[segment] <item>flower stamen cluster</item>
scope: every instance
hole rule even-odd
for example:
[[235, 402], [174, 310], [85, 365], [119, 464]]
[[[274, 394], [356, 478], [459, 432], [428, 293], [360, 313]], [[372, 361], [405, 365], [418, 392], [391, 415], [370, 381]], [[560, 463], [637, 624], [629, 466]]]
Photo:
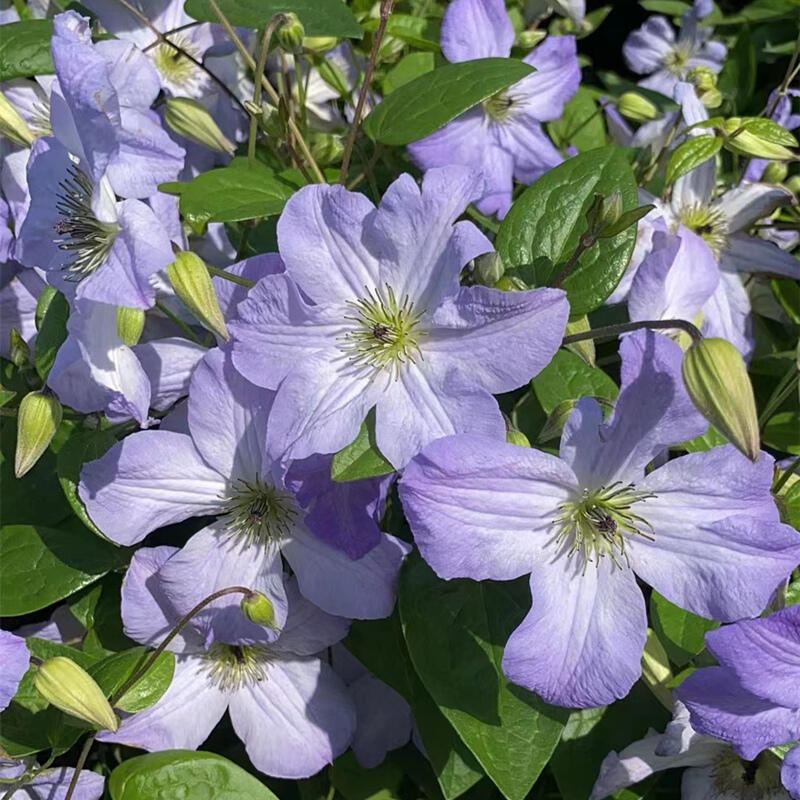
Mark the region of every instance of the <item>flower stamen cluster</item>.
[[188, 38], [178, 35], [174, 35], [169, 38], [174, 44], [163, 41], [154, 48], [151, 56], [153, 64], [164, 80], [176, 87], [188, 88], [204, 78], [201, 70], [187, 57], [186, 53], [199, 60], [202, 56], [201, 52]]
[[718, 209], [695, 205], [681, 209], [679, 218], [682, 224], [702, 238], [712, 251], [718, 260], [727, 247], [728, 231], [727, 221], [723, 213]]
[[482, 103], [483, 108], [489, 117], [494, 120], [500, 122], [507, 120], [511, 116], [511, 111], [515, 103], [515, 99], [506, 91], [502, 91], [493, 95]]
[[267, 668], [270, 658], [266, 647], [259, 645], [231, 645], [215, 642], [204, 656], [209, 677], [219, 689], [226, 692], [237, 691], [245, 686], [249, 686], [267, 679]]
[[290, 533], [293, 520], [298, 512], [290, 495], [265, 482], [258, 476], [252, 481], [236, 480], [232, 485], [230, 494], [224, 498], [226, 508], [225, 521], [230, 532], [242, 537], [247, 544], [275, 542], [287, 538]]

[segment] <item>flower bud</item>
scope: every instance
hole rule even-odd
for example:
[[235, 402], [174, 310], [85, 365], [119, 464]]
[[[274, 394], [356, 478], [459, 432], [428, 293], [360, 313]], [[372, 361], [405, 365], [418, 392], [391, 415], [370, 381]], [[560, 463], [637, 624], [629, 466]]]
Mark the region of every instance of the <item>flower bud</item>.
[[717, 76], [710, 68], [701, 66], [690, 69], [688, 73], [688, 79], [695, 87], [700, 92], [705, 92], [711, 90], [715, 90], [717, 86]]
[[30, 147], [33, 142], [35, 137], [24, 120], [10, 103], [2, 92], [0, 92], [0, 134], [21, 147]]
[[34, 683], [38, 691], [49, 703], [70, 715], [83, 720], [100, 729], [116, 732], [119, 726], [119, 721], [99, 686], [85, 670], [69, 658], [59, 656], [47, 660], [38, 668], [34, 676]]
[[318, 164], [327, 165], [337, 161], [341, 158], [344, 152], [344, 144], [340, 135], [329, 133], [318, 133], [311, 134], [308, 138], [309, 145], [312, 155]]
[[685, 353], [682, 365], [683, 380], [690, 398], [700, 413], [741, 452], [754, 462], [759, 458], [760, 444], [758, 422], [753, 391], [742, 355], [729, 341], [719, 338], [706, 338], [694, 343]]
[[788, 168], [786, 164], [780, 162], [772, 161], [765, 168], [762, 178], [763, 181], [768, 183], [779, 184], [785, 180], [788, 174]]
[[722, 128], [727, 137], [725, 144], [728, 149], [744, 155], [773, 160], [791, 160], [795, 157], [793, 152], [788, 148], [797, 146], [797, 140], [792, 134], [773, 121], [765, 118], [743, 118], [734, 117], [723, 122]]
[[305, 29], [295, 12], [291, 12], [283, 15], [285, 20], [279, 24], [276, 36], [279, 47], [287, 53], [298, 54], [302, 52]]
[[18, 479], [26, 474], [35, 465], [50, 443], [62, 419], [62, 408], [57, 398], [48, 392], [37, 391], [29, 393], [23, 398], [18, 409], [17, 424], [17, 440], [15, 458], [15, 474]]
[[219, 128], [209, 112], [202, 104], [195, 100], [183, 97], [171, 97], [166, 100], [164, 118], [168, 126], [177, 134], [217, 152], [232, 155], [235, 151], [235, 144], [228, 139]]
[[339, 40], [335, 37], [307, 37], [303, 39], [303, 49], [316, 53], [324, 53], [336, 46]]
[[119, 306], [116, 310], [116, 318], [117, 334], [124, 344], [131, 347], [138, 343], [144, 327], [145, 321], [145, 313], [142, 309]]
[[504, 264], [498, 252], [490, 252], [479, 256], [475, 259], [473, 272], [474, 278], [480, 284], [491, 287], [496, 285], [499, 280], [503, 277], [504, 271]]
[[240, 605], [241, 610], [247, 619], [256, 624], [267, 627], [273, 630], [277, 630], [274, 607], [270, 600], [264, 594], [257, 592], [251, 592], [242, 598]]
[[206, 328], [227, 341], [230, 337], [214, 290], [209, 272], [204, 262], [194, 252], [182, 251], [176, 255], [176, 260], [167, 267], [167, 274], [170, 282], [176, 293], [187, 307]]
[[625, 117], [636, 122], [642, 122], [651, 121], [657, 119], [659, 115], [658, 109], [652, 102], [642, 95], [636, 92], [626, 92], [622, 94], [617, 102], [618, 111]]
[[715, 109], [719, 107], [722, 103], [722, 94], [718, 89], [714, 88], [703, 92], [698, 95], [701, 102], [706, 108]]
[[786, 181], [785, 186], [796, 196], [800, 196], [800, 175], [793, 175]]
[[10, 332], [9, 359], [17, 368], [24, 369], [30, 365], [30, 349], [27, 343], [16, 329], [12, 328]]
[[495, 283], [494, 288], [504, 291], [526, 291], [529, 287], [525, 284], [523, 280], [515, 276], [505, 275]]
[[575, 399], [568, 399], [558, 404], [552, 411], [548, 417], [537, 438], [537, 443], [542, 443], [559, 438], [567, 421], [578, 401]]
[[517, 47], [524, 49], [532, 49], [546, 38], [547, 32], [544, 30], [537, 29], [533, 30], [524, 30], [517, 35], [515, 43]]
[[726, 145], [728, 149], [742, 155], [773, 160], [790, 160], [794, 158], [794, 154], [785, 146], [775, 143], [762, 140], [758, 136], [744, 129], [726, 141]]

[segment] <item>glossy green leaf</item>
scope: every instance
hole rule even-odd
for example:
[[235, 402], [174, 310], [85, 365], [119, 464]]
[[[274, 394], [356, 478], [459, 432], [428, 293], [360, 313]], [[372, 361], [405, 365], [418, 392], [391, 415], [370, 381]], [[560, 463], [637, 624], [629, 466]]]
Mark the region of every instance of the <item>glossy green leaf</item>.
[[0, 528], [0, 616], [17, 616], [44, 608], [94, 582], [113, 569], [123, 566], [129, 557], [128, 552], [100, 540], [82, 526], [72, 524], [58, 529], [28, 525], [8, 525]]
[[667, 167], [666, 178], [668, 185], [715, 156], [723, 146], [723, 138], [712, 135], [702, 135], [689, 138], [672, 151]]
[[[386, 35], [393, 37], [419, 50], [434, 52], [439, 50], [439, 30], [434, 20], [412, 15], [394, 12], [389, 19], [386, 29]], [[379, 19], [369, 19], [364, 24], [364, 30], [373, 33], [378, 29]]]
[[615, 400], [619, 392], [618, 387], [610, 377], [600, 369], [589, 366], [579, 355], [563, 349], [558, 351], [553, 359], [531, 382], [532, 387], [540, 404], [547, 414], [552, 413], [563, 401], [576, 400], [585, 396]]
[[[229, 760], [212, 753], [184, 750], [170, 750], [138, 756], [125, 761], [114, 769], [109, 779], [108, 787], [112, 800], [153, 800], [160, 797], [211, 800], [277, 800], [276, 796], [259, 780]], [[270, 735], [265, 729], [264, 735]]]
[[31, 711], [12, 701], [9, 706], [3, 713], [0, 728], [0, 747], [9, 757], [18, 758], [53, 749], [57, 756], [69, 749], [87, 729], [81, 725], [75, 724], [76, 720], [67, 721], [64, 713], [51, 706], [38, 712]]
[[331, 476], [334, 481], [341, 482], [347, 482], [389, 474], [394, 471], [393, 467], [378, 450], [374, 438], [374, 411], [371, 411], [367, 419], [362, 425], [355, 440], [340, 451], [334, 455], [331, 465]]
[[[55, 360], [57, 353], [67, 336], [67, 324], [70, 313], [68, 301], [62, 293], [56, 292], [49, 296], [49, 301], [41, 310], [41, 322], [39, 326], [34, 348], [34, 362], [38, 375], [45, 381]], [[37, 304], [37, 314], [40, 308]]]
[[406, 55], [388, 72], [382, 83], [383, 94], [387, 95], [415, 79], [432, 71], [435, 63], [433, 54], [428, 52], [414, 52]]
[[534, 69], [521, 61], [498, 58], [487, 58], [442, 66], [403, 85], [377, 105], [364, 120], [363, 128], [372, 139], [390, 145], [404, 145], [428, 136], [462, 113], [532, 73]]
[[[263, 29], [276, 13], [295, 12], [303, 24], [307, 36], [323, 36], [361, 38], [362, 30], [352, 13], [341, 0], [217, 0], [217, 5], [231, 25], [254, 29]], [[195, 20], [218, 23], [219, 18], [207, 0], [187, 0], [184, 11]]]
[[679, 667], [687, 665], [693, 657], [705, 648], [704, 638], [706, 633], [719, 627], [720, 623], [702, 618], [676, 606], [653, 590], [650, 600], [650, 607], [652, 624], [671, 660]]
[[[131, 713], [141, 711], [157, 702], [170, 685], [174, 674], [175, 658], [173, 653], [166, 651], [161, 653], [142, 678], [135, 683], [115, 704], [115, 708]], [[111, 655], [95, 664], [88, 671], [109, 698], [114, 695], [122, 686], [150, 657], [151, 651], [144, 647], [138, 647]]]
[[800, 454], [800, 425], [798, 425], [798, 413], [795, 409], [788, 411], [782, 411], [772, 416], [765, 426], [762, 437], [762, 443], [777, 450], [796, 455]]
[[548, 124], [548, 131], [558, 147], [564, 149], [571, 145], [581, 152], [601, 147], [606, 143], [605, 121], [592, 92], [584, 87], [580, 87], [577, 92], [567, 103], [560, 119]]
[[756, 54], [751, 30], [745, 25], [738, 34], [735, 44], [729, 51], [717, 83], [718, 88], [732, 101], [734, 110], [742, 110], [746, 109], [756, 87], [757, 67]]
[[53, 24], [51, 20], [38, 19], [10, 23], [2, 26], [2, 34], [0, 34], [0, 82], [14, 79], [54, 73], [54, 67], [51, 54], [50, 44], [53, 33]]
[[[596, 193], [608, 197], [615, 191], [621, 192], [624, 211], [638, 206], [636, 181], [623, 151], [615, 147], [604, 147], [579, 154], [546, 173], [517, 199], [501, 225], [495, 244], [507, 268], [520, 267], [547, 258], [557, 266], [556, 274], [575, 252], [580, 237], [587, 229], [586, 214]], [[636, 226], [631, 226], [613, 237], [601, 240], [583, 253], [564, 283], [573, 316], [584, 314], [600, 306], [615, 288], [628, 266], [636, 239]]]
[[330, 782], [346, 800], [398, 800], [402, 797], [401, 788], [404, 778], [404, 773], [400, 766], [388, 758], [372, 769], [366, 769], [359, 764], [351, 750], [337, 758], [330, 770]]
[[750, 133], [767, 142], [788, 147], [795, 147], [799, 144], [797, 138], [789, 131], [781, 125], [774, 121], [768, 118], [753, 117], [744, 119], [741, 126]]
[[400, 575], [399, 604], [404, 633], [413, 664], [427, 690], [491, 779], [508, 800], [523, 800], [544, 768], [559, 740], [568, 712], [547, 705], [533, 693], [511, 684], [504, 675], [500, 665], [505, 641], [524, 615], [505, 585], [464, 580], [443, 581], [418, 557], [406, 563]]

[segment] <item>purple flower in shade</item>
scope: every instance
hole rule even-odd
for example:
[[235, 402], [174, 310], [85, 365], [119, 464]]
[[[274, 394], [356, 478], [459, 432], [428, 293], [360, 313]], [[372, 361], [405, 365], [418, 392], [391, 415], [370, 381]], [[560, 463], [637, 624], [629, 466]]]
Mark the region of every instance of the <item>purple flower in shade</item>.
[[[541, 123], [559, 119], [565, 104], [577, 92], [580, 76], [574, 36], [549, 37], [524, 59], [536, 72], [462, 115], [432, 135], [410, 145], [409, 151], [416, 164], [423, 169], [459, 164], [484, 171], [487, 187], [474, 204], [483, 213], [503, 218], [510, 208], [514, 178], [529, 185], [563, 158], [542, 130]], [[446, 58], [453, 63], [488, 57], [509, 57], [514, 39], [514, 31], [502, 0], [453, 0], [445, 11], [441, 32], [441, 47]]]
[[[792, 606], [764, 618], [746, 620], [706, 633], [706, 646], [721, 666], [696, 670], [676, 690], [677, 697], [689, 708], [692, 725], [697, 732], [728, 741], [742, 758], [752, 760], [769, 747], [796, 743], [800, 738], [800, 606]], [[800, 798], [800, 747], [793, 747], [785, 756], [781, 773], [782, 783], [793, 798]]]
[[[241, 576], [252, 576], [253, 588], [268, 596], [275, 607], [278, 627], [285, 620], [286, 602], [283, 585], [281, 555], [288, 561], [305, 596], [328, 612], [356, 618], [375, 618], [390, 615], [394, 604], [396, 576], [408, 547], [395, 538], [380, 533], [375, 520], [380, 481], [367, 482], [372, 494], [361, 483], [338, 484], [339, 497], [318, 500], [343, 517], [329, 522], [324, 513], [315, 517], [304, 485], [310, 475], [293, 476], [263, 451], [273, 394], [257, 388], [236, 373], [221, 351], [214, 349], [196, 367], [190, 384], [187, 433], [165, 430], [138, 432], [122, 440], [100, 459], [84, 466], [79, 491], [91, 518], [108, 537], [121, 544], [132, 545], [157, 528], [194, 516], [218, 514], [221, 518], [193, 536], [161, 572], [165, 594], [182, 614], [215, 590], [241, 582]], [[230, 611], [200, 615], [208, 637], [234, 643], [275, 636], [270, 630], [248, 623], [238, 609], [238, 599], [222, 598], [214, 608]]]
[[676, 38], [675, 32], [668, 20], [660, 15], [649, 17], [641, 27], [629, 35], [623, 47], [623, 54], [628, 67], [633, 71], [647, 77], [639, 81], [639, 85], [670, 97], [677, 82], [686, 80], [691, 68], [704, 67], [717, 74], [721, 69], [727, 53], [726, 47], [719, 41], [709, 41], [713, 31], [708, 27], [699, 27], [698, 22], [711, 12], [711, 4], [705, 0], [695, 0], [694, 7], [683, 14], [681, 27]]
[[612, 418], [605, 424], [600, 406], [591, 398], [580, 399], [562, 434], [560, 457], [480, 437], [454, 436], [433, 443], [411, 461], [400, 482], [400, 495], [419, 550], [440, 577], [507, 580], [529, 574], [533, 608], [506, 644], [502, 667], [509, 679], [540, 694], [547, 702], [570, 707], [599, 707], [626, 695], [638, 677], [647, 624], [644, 601], [636, 582], [637, 576], [681, 607], [708, 618], [731, 620], [761, 613], [777, 587], [800, 561], [800, 535], [781, 522], [770, 493], [773, 459], [765, 453], [753, 464], [729, 445], [675, 459], [646, 474], [644, 467], [669, 445], [699, 435], [707, 426], [691, 405], [680, 378], [681, 349], [667, 337], [641, 330], [622, 341], [622, 387]]
[[237, 308], [240, 319], [230, 323], [234, 365], [247, 379], [277, 392], [268, 430], [270, 452], [290, 459], [335, 452], [354, 439], [369, 410], [375, 406], [377, 447], [397, 469], [428, 442], [451, 433], [469, 431], [504, 439], [505, 425], [492, 393], [510, 391], [526, 382], [549, 362], [560, 343], [569, 309], [562, 291], [549, 289], [508, 293], [479, 286], [462, 289], [457, 281], [462, 266], [493, 247], [471, 222], [454, 220], [482, 190], [481, 178], [465, 167], [428, 170], [420, 189], [409, 175], [402, 175], [388, 188], [377, 210], [364, 196], [331, 186], [305, 186], [289, 200], [278, 223], [278, 241], [287, 274], [264, 277]]
[[10, 346], [10, 332], [14, 328], [32, 348], [36, 334], [35, 315], [38, 298], [45, 285], [37, 271], [23, 268], [13, 261], [3, 264], [0, 274], [0, 356], [8, 358]]
[[[793, 113], [792, 106], [794, 98], [800, 97], [800, 89], [787, 89], [786, 94], [781, 95], [777, 100], [771, 119], [790, 131], [800, 130], [800, 114]], [[742, 179], [748, 182], [756, 182], [761, 180], [765, 170], [770, 161], [766, 159], [753, 158], [749, 162]], [[770, 95], [769, 104], [775, 102], [775, 91]]]
[[768, 753], [757, 763], [743, 763], [728, 744], [714, 738], [696, 733], [690, 725], [688, 709], [678, 701], [675, 706], [673, 719], [662, 734], [651, 731], [642, 739], [629, 745], [621, 753], [611, 752], [604, 760], [589, 800], [602, 800], [625, 788], [638, 783], [655, 773], [670, 769], [686, 768], [682, 776], [681, 789], [681, 800], [789, 800], [789, 796], [780, 785], [780, 761], [774, 754]]
[[[106, 732], [97, 737], [103, 741], [118, 742], [152, 751], [179, 748], [195, 749], [204, 741], [226, 711], [255, 768], [271, 776], [296, 779], [311, 776], [347, 749], [355, 728], [355, 711], [345, 685], [329, 664], [315, 655], [340, 640], [346, 634], [349, 622], [320, 611], [301, 597], [293, 582], [288, 583], [289, 612], [280, 636], [270, 644], [232, 646], [218, 642], [207, 648], [194, 629], [188, 627], [168, 647], [178, 653], [172, 683], [160, 700], [151, 708], [124, 719], [117, 733]], [[164, 596], [158, 574], [179, 551], [172, 547], [144, 548], [136, 551], [122, 586], [122, 615], [126, 633], [135, 640], [151, 646], [159, 642], [181, 617]]]
[[[0, 760], [0, 778], [5, 782], [2, 786], [4, 800], [65, 800], [74, 772], [72, 768], [65, 767], [48, 769], [32, 768], [32, 764], [26, 760]], [[99, 800], [103, 794], [105, 780], [101, 775], [87, 770], [81, 770], [72, 796], [72, 800]]]
[[0, 630], [0, 662], [2, 666], [0, 673], [0, 711], [5, 709], [15, 694], [22, 678], [29, 666], [29, 653], [24, 639], [7, 631]]

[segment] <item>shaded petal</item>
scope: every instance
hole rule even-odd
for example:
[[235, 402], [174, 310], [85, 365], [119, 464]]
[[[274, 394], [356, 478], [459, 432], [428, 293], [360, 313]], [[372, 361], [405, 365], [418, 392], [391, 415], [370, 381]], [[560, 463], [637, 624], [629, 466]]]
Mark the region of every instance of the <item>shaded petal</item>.
[[641, 674], [641, 655], [645, 644], [647, 623], [644, 600], [631, 570], [616, 568], [608, 557], [588, 566], [583, 574], [582, 558], [568, 558], [563, 549], [552, 562], [534, 564], [530, 580], [532, 609], [509, 638], [502, 660], [503, 671], [510, 680], [539, 694], [546, 702], [566, 707], [585, 708], [605, 705], [625, 696]]
[[777, 208], [794, 203], [794, 197], [790, 191], [784, 187], [770, 184], [758, 183], [747, 183], [731, 189], [719, 198], [716, 205], [726, 218], [729, 232], [734, 232], [747, 229], [754, 223], [762, 218], [770, 216]]
[[441, 36], [441, 49], [447, 60], [453, 63], [488, 57], [508, 57], [515, 38], [514, 30], [502, 0], [453, 0], [447, 7], [442, 21]]
[[[497, 146], [510, 157], [513, 163], [513, 175], [522, 183], [533, 183], [547, 171], [563, 162], [563, 157], [545, 133], [538, 121], [532, 119], [532, 115], [521, 115], [501, 124], [493, 124], [490, 129]], [[504, 170], [497, 170], [498, 179], [504, 174]], [[485, 164], [484, 172], [488, 171], [489, 165]]]
[[267, 678], [244, 688], [231, 697], [230, 714], [234, 729], [244, 743], [249, 757], [256, 768], [269, 776], [292, 779], [305, 778], [316, 773], [347, 748], [355, 730], [355, 711], [345, 686], [329, 665], [316, 658], [290, 660], [283, 659], [270, 662], [267, 668]]
[[24, 639], [4, 630], [0, 630], [0, 660], [3, 666], [0, 676], [0, 711], [4, 710], [16, 693], [19, 683], [28, 669], [30, 661], [30, 655]]
[[408, 145], [408, 151], [415, 163], [423, 170], [455, 164], [481, 169], [482, 156], [491, 140], [485, 115], [481, 108], [473, 108], [458, 117], [431, 135]]
[[623, 46], [623, 55], [627, 64], [631, 70], [640, 74], [647, 74], [658, 70], [662, 65], [666, 57], [671, 53], [675, 38], [674, 30], [666, 18], [660, 15], [649, 17], [641, 27], [629, 35]]
[[[268, 275], [276, 275], [284, 272], [283, 261], [277, 253], [263, 253], [241, 261], [225, 269], [226, 273], [239, 276], [256, 283], [262, 278]], [[226, 320], [233, 319], [236, 314], [239, 303], [246, 299], [254, 290], [219, 277], [213, 277], [212, 282], [222, 313]], [[223, 237], [227, 243], [224, 226], [214, 227], [215, 223], [210, 223], [205, 243], [209, 248], [212, 243], [212, 237]], [[222, 263], [228, 263], [226, 258]], [[208, 262], [209, 258], [203, 258]]]
[[750, 312], [750, 301], [739, 275], [727, 272], [721, 272], [717, 288], [703, 309], [702, 333], [706, 336], [724, 338], [733, 344], [745, 358], [749, 357], [754, 345], [754, 337]]
[[800, 262], [796, 256], [783, 250], [774, 243], [766, 240], [740, 233], [735, 233], [728, 239], [728, 248], [721, 256], [720, 267], [724, 270], [736, 273], [763, 273], [783, 276], [796, 280], [800, 280]]
[[[11, 800], [65, 800], [74, 774], [74, 769], [67, 767], [61, 767], [52, 769], [43, 770], [37, 773], [33, 779], [17, 792], [11, 791]], [[99, 800], [104, 793], [105, 780], [103, 776], [88, 770], [81, 770], [72, 795], [73, 800]]]
[[544, 557], [543, 548], [551, 537], [551, 528], [559, 506], [577, 490], [577, 483], [570, 469], [559, 459], [534, 449], [521, 447], [498, 440], [467, 435], [457, 435], [438, 440], [428, 446], [408, 464], [399, 483], [399, 492], [408, 521], [421, 554], [439, 576], [445, 579], [467, 577], [477, 580], [509, 580], [528, 573], [533, 565]]
[[207, 351], [205, 347], [181, 337], [170, 337], [139, 344], [132, 348], [150, 382], [151, 392], [150, 406], [157, 411], [165, 411], [182, 397], [188, 394], [190, 379], [195, 368]]
[[161, 88], [159, 76], [150, 59], [140, 50], [130, 43], [115, 39], [105, 39], [94, 44], [94, 50], [106, 59], [108, 70], [108, 78], [115, 91], [120, 105], [136, 108], [142, 111], [147, 111], [156, 99]]
[[800, 798], [800, 747], [795, 747], [785, 754], [781, 769], [781, 780], [783, 785], [793, 798]]
[[154, 529], [192, 517], [220, 511], [227, 481], [204, 462], [188, 436], [168, 431], [142, 431], [129, 436], [114, 446], [100, 459], [85, 464], [82, 470], [79, 493], [92, 520], [110, 538], [119, 544], [130, 545], [139, 541]]
[[515, 100], [519, 97], [521, 107], [527, 115], [539, 122], [553, 121], [561, 117], [566, 103], [576, 92], [580, 81], [581, 73], [577, 58], [577, 50], [575, 36], [549, 36], [522, 60], [535, 68], [536, 72], [511, 87], [508, 92]]

